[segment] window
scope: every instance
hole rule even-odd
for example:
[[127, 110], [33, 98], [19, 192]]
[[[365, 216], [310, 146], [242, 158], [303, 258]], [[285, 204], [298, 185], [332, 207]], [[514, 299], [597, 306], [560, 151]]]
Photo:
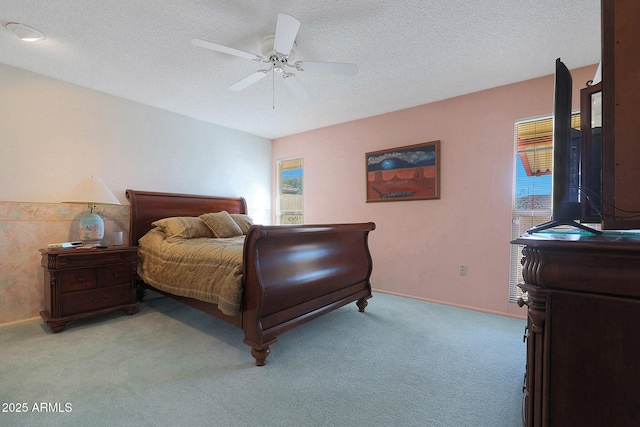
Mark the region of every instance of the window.
[[[512, 238], [516, 238], [524, 233], [530, 228], [551, 219], [553, 159], [553, 117], [545, 117], [515, 122], [515, 187], [512, 220]], [[522, 246], [512, 245], [511, 250], [511, 260], [509, 294], [509, 302], [516, 302], [518, 298], [522, 296], [522, 291], [516, 285], [522, 281], [522, 267], [520, 263]], [[580, 113], [573, 113], [571, 127], [580, 130]]]
[[278, 161], [278, 194], [276, 220], [276, 224], [304, 224], [303, 209], [303, 157], [297, 157]]

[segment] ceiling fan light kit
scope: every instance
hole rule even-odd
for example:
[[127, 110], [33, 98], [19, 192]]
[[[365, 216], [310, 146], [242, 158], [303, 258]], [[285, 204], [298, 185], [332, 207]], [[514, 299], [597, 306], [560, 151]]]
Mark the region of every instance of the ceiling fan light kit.
[[286, 71], [287, 67], [298, 72], [305, 72], [323, 74], [341, 74], [347, 76], [357, 75], [358, 69], [357, 64], [343, 63], [300, 61], [290, 64], [297, 34], [300, 27], [300, 21], [290, 15], [279, 13], [277, 19], [276, 30], [275, 34], [271, 34], [264, 37], [261, 42], [261, 48], [262, 56], [215, 43], [201, 39], [193, 39], [192, 44], [199, 47], [258, 62], [269, 63], [271, 68], [259, 70], [231, 85], [228, 89], [236, 91], [242, 90], [273, 73], [281, 75], [289, 88], [300, 100], [308, 101], [314, 98], [294, 73]]

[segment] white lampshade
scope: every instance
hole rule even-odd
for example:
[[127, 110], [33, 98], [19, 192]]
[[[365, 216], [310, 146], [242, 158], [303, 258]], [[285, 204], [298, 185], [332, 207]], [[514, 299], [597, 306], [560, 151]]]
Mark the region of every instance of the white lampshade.
[[80, 238], [83, 242], [83, 246], [95, 246], [100, 245], [104, 235], [104, 222], [100, 216], [92, 212], [97, 204], [119, 205], [120, 203], [113, 193], [99, 177], [90, 176], [84, 178], [73, 188], [64, 202], [67, 203], [78, 203], [87, 204], [90, 210], [80, 221], [79, 230], [80, 234]]
[[89, 176], [82, 179], [70, 192], [64, 202], [67, 203], [100, 204], [117, 205], [121, 204], [118, 200], [100, 177]]
[[592, 84], [594, 84], [594, 85], [602, 81], [602, 61], [600, 61], [593, 79]]

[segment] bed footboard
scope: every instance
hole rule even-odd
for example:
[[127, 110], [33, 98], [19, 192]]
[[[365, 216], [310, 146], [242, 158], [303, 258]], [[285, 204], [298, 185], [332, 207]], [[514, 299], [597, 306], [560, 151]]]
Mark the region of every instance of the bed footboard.
[[375, 229], [375, 223], [288, 226], [252, 226], [247, 235], [244, 248], [244, 269], [243, 318], [244, 342], [252, 348], [252, 353], [258, 366], [264, 365], [271, 344], [275, 343], [279, 334], [305, 322], [349, 303], [356, 301], [360, 311], [364, 311], [371, 294], [370, 278], [372, 270], [372, 260], [368, 245], [368, 233]]

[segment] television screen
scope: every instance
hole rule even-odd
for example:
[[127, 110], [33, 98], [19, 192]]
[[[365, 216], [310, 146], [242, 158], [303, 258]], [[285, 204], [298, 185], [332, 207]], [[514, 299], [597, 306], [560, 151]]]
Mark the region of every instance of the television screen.
[[531, 233], [561, 226], [573, 226], [587, 231], [596, 233], [600, 232], [577, 222], [581, 217], [582, 211], [579, 194], [580, 176], [580, 156], [581, 136], [579, 131], [571, 127], [572, 93], [572, 75], [559, 57], [556, 61], [554, 88], [553, 135], [553, 161], [552, 214], [551, 221], [533, 227], [527, 232]]

